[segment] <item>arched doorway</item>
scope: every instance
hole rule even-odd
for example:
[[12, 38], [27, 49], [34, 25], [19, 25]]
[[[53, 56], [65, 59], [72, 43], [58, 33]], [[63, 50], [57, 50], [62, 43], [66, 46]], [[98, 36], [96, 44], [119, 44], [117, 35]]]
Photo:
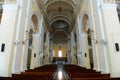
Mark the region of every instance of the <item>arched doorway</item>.
[[89, 55], [90, 63], [90, 67], [93, 68], [93, 53], [92, 46], [92, 42], [91, 37], [92, 39], [90, 28], [89, 28], [87, 32], [88, 36], [87, 34], [88, 42], [88, 47]]
[[31, 60], [32, 48], [33, 37], [32, 33], [33, 35], [33, 31], [34, 30], [30, 29], [29, 34], [29, 38], [28, 51], [27, 64], [27, 69], [30, 69]]
[[[84, 59], [85, 61], [84, 62], [88, 63], [84, 65], [91, 68], [93, 68], [93, 55], [92, 42], [92, 36], [90, 28], [89, 18], [87, 14], [86, 13], [83, 17], [82, 24], [82, 33], [84, 37], [84, 39], [83, 43], [86, 43], [83, 45], [87, 45], [83, 47], [86, 49], [83, 49]], [[88, 66], [88, 64], [89, 64], [89, 65]]]

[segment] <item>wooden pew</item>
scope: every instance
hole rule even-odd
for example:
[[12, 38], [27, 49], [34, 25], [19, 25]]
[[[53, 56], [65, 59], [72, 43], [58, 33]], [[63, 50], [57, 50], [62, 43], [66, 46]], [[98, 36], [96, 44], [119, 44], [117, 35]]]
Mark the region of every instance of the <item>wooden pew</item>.
[[68, 71], [68, 73], [71, 78], [71, 80], [83, 80], [83, 79], [87, 80], [92, 79], [90, 80], [94, 79], [96, 80], [103, 79], [110, 79], [110, 75], [108, 74], [101, 74], [100, 72], [96, 72], [95, 70], [90, 69], [86, 69], [82, 67], [74, 65], [64, 65], [64, 69], [67, 73]]
[[52, 72], [23, 72], [25, 73], [17, 74], [13, 74], [13, 78], [16, 78], [27, 79], [30, 78], [28, 79], [32, 78], [31, 79], [35, 78], [36, 79], [40, 79], [51, 80], [52, 78]]

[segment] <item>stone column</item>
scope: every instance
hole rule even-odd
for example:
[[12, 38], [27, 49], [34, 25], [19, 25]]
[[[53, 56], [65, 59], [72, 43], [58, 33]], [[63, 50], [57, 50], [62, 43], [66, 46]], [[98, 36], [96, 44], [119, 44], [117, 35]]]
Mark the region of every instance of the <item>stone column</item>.
[[19, 8], [18, 4], [17, 6], [17, 2], [16, 0], [12, 0], [14, 1], [9, 3], [8, 0], [6, 0], [4, 5], [3, 6], [3, 12], [1, 25], [0, 30], [0, 46], [5, 48], [0, 52], [0, 76], [5, 76], [7, 77], [12, 75], [12, 67], [13, 61], [14, 51], [14, 47], [17, 46], [18, 46], [16, 42], [14, 44], [14, 40], [16, 35], [16, 31], [17, 27], [16, 27], [18, 22]]
[[26, 27], [27, 27], [26, 23], [27, 24], [26, 20], [27, 16], [26, 17], [27, 11], [27, 9], [28, 5], [27, 7], [28, 1], [26, 0], [27, 1], [24, 0], [20, 0], [24, 2], [20, 3], [19, 1], [18, 5], [19, 3], [19, 9], [18, 22], [16, 28], [17, 26], [16, 32], [16, 36], [13, 37], [15, 37], [14, 42], [18, 42], [20, 44], [15, 45], [14, 49], [14, 53], [13, 64], [12, 73], [15, 73], [26, 70], [27, 68], [26, 67], [27, 63], [25, 59], [26, 57], [27, 59], [27, 56], [25, 52], [24, 51], [24, 47], [28, 46], [27, 45], [25, 41], [24, 40], [24, 39], [27, 34], [26, 31], [27, 33]]
[[46, 45], [45, 54], [45, 58], [46, 62], [45, 60], [46, 64], [49, 64], [49, 42], [50, 38], [49, 33], [48, 31], [46, 34], [46, 40], [45, 47]]
[[81, 29], [81, 24], [79, 19], [79, 15], [77, 18], [77, 24], [76, 22], [77, 26], [76, 25], [77, 29], [76, 27], [77, 35], [77, 53], [78, 61], [77, 61], [79, 66], [82, 66], [82, 58], [81, 47], [80, 49], [81, 45], [80, 40], [81, 39], [80, 35], [81, 31], [80, 27]]
[[[102, 16], [101, 15], [102, 22], [104, 27], [103, 28], [105, 32], [106, 38], [106, 43], [103, 38], [103, 40], [101, 40], [101, 45], [107, 46], [106, 47], [106, 54], [103, 54], [102, 57], [103, 57], [105, 62], [104, 61], [103, 71], [105, 72], [109, 72], [111, 73], [111, 77], [120, 77], [120, 67], [117, 66], [120, 66], [120, 63], [117, 61], [120, 61], [120, 54], [119, 47], [120, 43], [119, 45], [120, 41], [120, 26], [118, 18], [117, 10], [116, 9], [117, 5], [115, 4], [114, 0], [103, 0], [103, 2], [101, 2], [99, 6], [100, 8], [100, 12]], [[102, 66], [102, 63], [101, 64]]]
[[75, 60], [74, 62], [75, 56], [74, 57], [75, 48], [74, 50], [75, 46], [74, 35], [74, 34], [75, 33], [71, 32], [71, 54], [72, 64], [75, 64]]
[[40, 41], [39, 46], [39, 66], [42, 66], [43, 64], [43, 51], [44, 41], [43, 43], [44, 37], [44, 28], [43, 21], [43, 17], [41, 16], [40, 22], [39, 26], [40, 24], [39, 29], [39, 43]]
[[[93, 15], [97, 13], [94, 11], [94, 8], [92, 0], [89, 0], [88, 3], [89, 9], [88, 13], [89, 13], [90, 27], [90, 32], [91, 30], [90, 34], [91, 32], [92, 47], [93, 53], [93, 69], [99, 71], [100, 71], [100, 60], [99, 56], [100, 58], [99, 54], [100, 55], [98, 47], [98, 42], [97, 44], [98, 38], [97, 36], [102, 34], [97, 34], [98, 31], [95, 29], [97, 28], [95, 19], [95, 15]], [[100, 28], [99, 30], [101, 30]]]

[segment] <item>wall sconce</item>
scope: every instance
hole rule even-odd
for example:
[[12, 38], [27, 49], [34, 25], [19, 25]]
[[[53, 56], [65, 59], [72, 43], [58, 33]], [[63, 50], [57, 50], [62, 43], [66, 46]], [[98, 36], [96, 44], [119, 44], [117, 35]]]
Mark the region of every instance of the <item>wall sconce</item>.
[[91, 39], [95, 41], [95, 44], [99, 43], [98, 42], [98, 40], [91, 38]]
[[99, 44], [106, 45], [107, 43], [108, 42], [102, 39], [99, 41], [101, 43]]
[[26, 44], [25, 41], [16, 41], [12, 43], [16, 44], [14, 45]]
[[19, 45], [21, 43], [18, 41], [12, 42], [16, 45]]
[[88, 46], [89, 51], [91, 48], [92, 50], [92, 46]]

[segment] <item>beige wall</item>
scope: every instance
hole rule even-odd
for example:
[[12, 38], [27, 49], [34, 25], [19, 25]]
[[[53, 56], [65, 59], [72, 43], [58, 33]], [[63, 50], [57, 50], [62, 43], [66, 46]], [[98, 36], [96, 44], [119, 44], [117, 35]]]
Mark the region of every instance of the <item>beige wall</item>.
[[51, 49], [55, 50], [56, 56], [57, 58], [58, 56], [59, 46], [61, 46], [62, 53], [62, 57], [66, 57], [66, 52], [67, 48], [66, 44], [58, 44], [54, 43], [52, 46], [53, 48]]
[[[8, 3], [3, 6], [3, 12], [1, 24], [0, 29], [0, 45], [1, 47], [2, 43], [5, 43], [5, 50], [4, 52], [0, 52], [0, 76], [11, 76], [13, 72], [14, 73], [15, 73], [23, 71], [27, 69], [27, 60], [28, 52], [27, 54], [28, 48], [28, 35], [29, 29], [33, 28], [34, 26], [32, 24], [31, 18], [33, 14], [37, 15], [37, 16], [40, 22], [40, 13], [41, 15], [40, 9], [39, 9], [35, 0], [31, 1], [32, 0], [19, 0], [18, 3], [8, 4]], [[37, 51], [36, 48], [37, 49], [39, 45], [33, 45], [35, 49], [34, 49], [32, 53], [32, 56], [35, 52], [37, 56], [35, 57], [38, 59], [39, 48]], [[34, 57], [33, 55], [32, 57], [32, 61], [31, 63], [33, 68], [38, 66], [38, 61], [35, 60], [37, 59], [33, 59]], [[40, 43], [36, 43], [34, 44], [38, 44]], [[39, 40], [40, 39], [36, 40], [39, 41]], [[34, 10], [33, 8], [34, 5]], [[35, 43], [35, 38], [34, 41]]]

